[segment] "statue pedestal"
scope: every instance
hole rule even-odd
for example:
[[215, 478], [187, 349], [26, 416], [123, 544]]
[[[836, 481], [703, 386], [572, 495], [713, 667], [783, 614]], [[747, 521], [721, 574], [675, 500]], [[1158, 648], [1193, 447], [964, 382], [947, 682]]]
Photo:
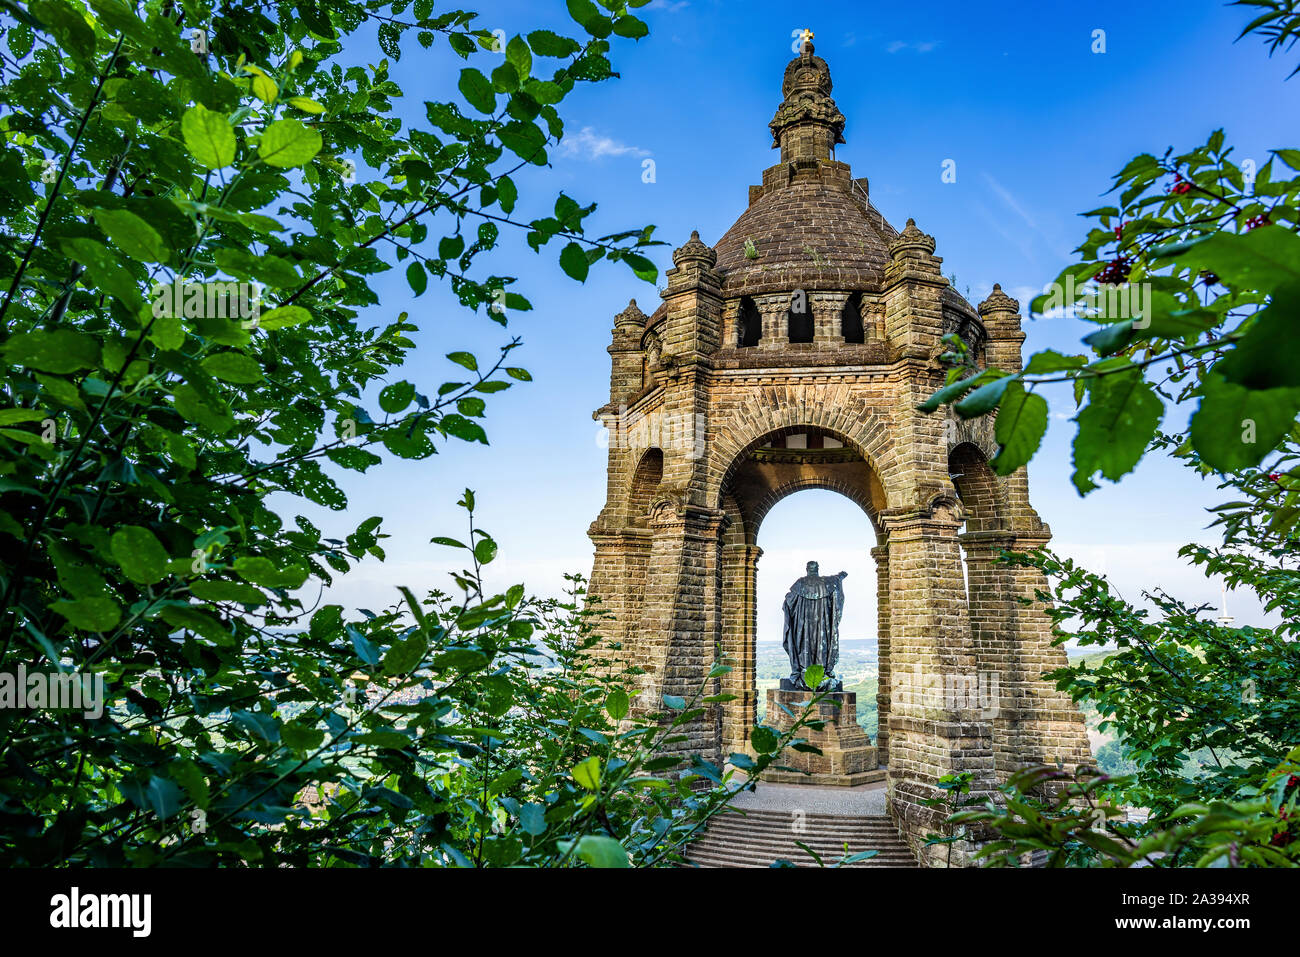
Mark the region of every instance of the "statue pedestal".
[[[814, 718], [825, 723], [820, 730], [805, 728], [800, 735], [823, 752], [819, 755], [787, 749], [778, 760], [779, 764], [796, 770], [767, 770], [760, 778], [768, 782], [828, 786], [854, 786], [884, 779], [885, 771], [878, 768], [877, 750], [856, 720], [856, 692], [837, 692], [827, 695], [817, 708]], [[783, 733], [795, 722], [779, 705], [783, 705], [796, 715], [800, 715], [814, 695], [809, 691], [767, 689], [765, 723]]]

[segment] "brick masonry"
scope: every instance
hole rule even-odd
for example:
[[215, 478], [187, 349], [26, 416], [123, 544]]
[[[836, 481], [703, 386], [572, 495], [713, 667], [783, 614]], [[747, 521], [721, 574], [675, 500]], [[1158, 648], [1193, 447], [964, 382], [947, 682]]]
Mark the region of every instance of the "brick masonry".
[[[990, 418], [961, 422], [949, 412], [922, 414], [915, 407], [944, 382], [941, 336], [955, 332], [984, 363], [1017, 371], [1023, 342], [1018, 303], [999, 289], [974, 308], [943, 278], [934, 240], [910, 220], [900, 233], [870, 203], [867, 184], [832, 156], [846, 123], [832, 100], [829, 68], [807, 43], [785, 70], [782, 104], [770, 126], [781, 158], [750, 191], [748, 209], [713, 248], [694, 235], [674, 253], [661, 304], [647, 317], [634, 301], [614, 318], [610, 399], [594, 416], [611, 427], [606, 504], [589, 530], [597, 551], [589, 590], [612, 617], [603, 630], [610, 660], [642, 669], [640, 707], [653, 708], [662, 694], [692, 694], [719, 661], [733, 669], [710, 688], [736, 697], [707, 708], [678, 747], [719, 760], [746, 747], [756, 716], [755, 669], [757, 537], [763, 517], [778, 500], [804, 488], [834, 489], [858, 503], [873, 521], [878, 582], [880, 674], [878, 754], [888, 771], [888, 811], [919, 858], [929, 860], [923, 836], [940, 828], [944, 814], [923, 803], [942, 794], [936, 783], [945, 773], [973, 772], [975, 793], [989, 793], [1015, 769], [1037, 763], [1073, 765], [1092, 760], [1081, 715], [1041, 674], [1065, 663], [1064, 650], [1052, 646], [1049, 619], [1030, 602], [1045, 583], [1035, 571], [996, 565], [999, 549], [1028, 550], [1046, 544], [1051, 532], [1030, 505], [1026, 472], [998, 478], [986, 463], [996, 450]], [[811, 341], [789, 341], [795, 328], [812, 330]], [[954, 860], [963, 862], [970, 848], [957, 847]]]

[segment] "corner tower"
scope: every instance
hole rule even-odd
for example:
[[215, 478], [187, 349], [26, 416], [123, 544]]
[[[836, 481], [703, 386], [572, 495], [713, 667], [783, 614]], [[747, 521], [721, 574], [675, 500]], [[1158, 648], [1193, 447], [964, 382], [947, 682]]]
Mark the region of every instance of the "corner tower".
[[[871, 204], [867, 181], [833, 156], [847, 122], [833, 101], [830, 70], [808, 41], [784, 71], [781, 102], [768, 127], [781, 157], [749, 191], [747, 208], [713, 247], [695, 234], [674, 253], [661, 303], [648, 318], [633, 302], [614, 318], [610, 398], [594, 415], [610, 429], [607, 501], [589, 532], [597, 551], [589, 591], [613, 617], [601, 631], [613, 656], [642, 670], [641, 708], [656, 710], [663, 694], [688, 695], [706, 681], [734, 698], [708, 707], [679, 747], [717, 761], [746, 750], [758, 706], [755, 673], [757, 534], [766, 513], [783, 497], [806, 488], [834, 489], [860, 505], [872, 521], [876, 541], [861, 543], [876, 558], [880, 676], [878, 749], [887, 766], [888, 812], [920, 858], [927, 858], [924, 835], [941, 829], [945, 813], [927, 806], [944, 774], [972, 771], [975, 791], [990, 792], [1012, 772], [1034, 762], [1073, 765], [1092, 760], [1081, 715], [1070, 700], [1038, 676], [1066, 661], [1040, 608], [1020, 605], [1045, 584], [1037, 572], [996, 564], [1000, 549], [1030, 550], [1048, 542], [1050, 531], [1030, 505], [1026, 472], [998, 478], [986, 463], [996, 451], [990, 419], [968, 421], [915, 410], [944, 380], [942, 337], [958, 334], [981, 363], [1020, 368], [1019, 304], [999, 289], [976, 308], [944, 279], [934, 240], [910, 220], [900, 233]], [[725, 663], [733, 669], [719, 679], [708, 679], [711, 667]]]

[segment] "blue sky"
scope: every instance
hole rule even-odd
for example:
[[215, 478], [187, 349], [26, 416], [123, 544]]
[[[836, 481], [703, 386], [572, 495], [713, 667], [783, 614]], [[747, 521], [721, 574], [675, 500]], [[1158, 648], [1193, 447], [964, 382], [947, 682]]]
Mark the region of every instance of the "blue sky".
[[[582, 87], [561, 106], [569, 132], [549, 167], [520, 181], [525, 216], [547, 215], [558, 191], [598, 204], [591, 235], [655, 223], [669, 245], [653, 255], [662, 270], [693, 228], [714, 243], [746, 207], [747, 189], [776, 158], [766, 125], [780, 100], [780, 82], [795, 30], [808, 26], [833, 73], [835, 98], [848, 123], [836, 157], [870, 180], [872, 202], [899, 228], [910, 217], [933, 236], [958, 289], [978, 303], [996, 282], [1025, 303], [1067, 263], [1087, 229], [1077, 213], [1098, 206], [1113, 174], [1137, 152], [1192, 148], [1222, 125], [1238, 156], [1265, 162], [1269, 147], [1293, 147], [1300, 81], [1284, 82], [1293, 58], [1269, 59], [1255, 37], [1232, 43], [1247, 18], [1242, 11], [1211, 2], [1073, 3], [772, 3], [657, 0], [640, 12], [652, 31], [647, 39], [617, 43], [612, 54], [620, 79]], [[590, 413], [607, 399], [611, 317], [635, 296], [647, 313], [659, 302], [656, 290], [620, 266], [601, 264], [581, 286], [561, 275], [551, 250], [535, 256], [520, 237], [510, 237], [485, 268], [515, 275], [536, 309], [512, 319], [508, 332], [460, 307], [440, 288], [415, 299], [398, 269], [376, 278], [383, 305], [366, 317], [379, 324], [408, 309], [419, 326], [418, 351], [401, 374], [426, 390], [456, 375], [443, 354], [466, 347], [487, 357], [513, 333], [526, 343], [514, 356], [535, 378], [489, 400], [490, 447], [448, 444], [426, 462], [388, 461], [365, 476], [344, 473], [349, 512], [298, 509], [338, 534], [371, 514], [386, 516], [388, 562], [368, 561], [336, 586], [330, 599], [374, 608], [392, 602], [398, 582], [420, 589], [444, 585], [449, 556], [427, 539], [464, 530], [455, 501], [466, 485], [477, 490], [481, 523], [502, 546], [490, 583], [502, 587], [521, 580], [537, 593], [556, 593], [564, 571], [590, 572], [591, 549], [585, 531], [605, 500], [605, 460]], [[1072, 401], [1059, 393], [1047, 441], [1030, 466], [1033, 503], [1055, 532], [1055, 547], [1111, 575], [1126, 598], [1161, 584], [1185, 599], [1218, 603], [1219, 589], [1176, 559], [1181, 543], [1216, 540], [1204, 509], [1222, 498], [1182, 467], [1151, 458], [1123, 482], [1080, 498], [1069, 481]], [[874, 637], [874, 580], [871, 525], [854, 505], [830, 492], [801, 492], [778, 505], [760, 534], [760, 640], [779, 639], [779, 600], [808, 557], [820, 558], [824, 571], [849, 570], [845, 637]], [[443, 43], [426, 52], [412, 41], [392, 74], [408, 95], [399, 112], [418, 122], [424, 99], [448, 96], [463, 64]], [[547, 26], [574, 32], [561, 1], [480, 5], [483, 25], [513, 34]], [[1076, 348], [1084, 329], [1073, 319], [1026, 321], [1027, 349]], [[1229, 611], [1244, 622], [1261, 620], [1257, 608], [1230, 595]], [[956, 183], [941, 182], [943, 162], [956, 161]], [[1094, 30], [1105, 30], [1106, 52], [1093, 54]], [[654, 161], [655, 183], [641, 181], [645, 159]], [[1181, 425], [1186, 413], [1171, 413], [1164, 426]], [[489, 70], [496, 54], [475, 57]], [[454, 227], [434, 223], [432, 238]]]

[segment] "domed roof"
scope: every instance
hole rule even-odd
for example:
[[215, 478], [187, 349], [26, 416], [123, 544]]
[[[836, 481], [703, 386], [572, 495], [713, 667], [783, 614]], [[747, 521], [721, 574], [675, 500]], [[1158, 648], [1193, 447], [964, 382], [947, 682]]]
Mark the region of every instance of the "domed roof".
[[[724, 276], [724, 295], [736, 295], [787, 292], [794, 290], [874, 290], [880, 287], [889, 257], [888, 242], [898, 234], [868, 205], [840, 181], [808, 180], [768, 191], [754, 201], [716, 244], [718, 270]], [[752, 242], [753, 250], [747, 259], [747, 241]]]

